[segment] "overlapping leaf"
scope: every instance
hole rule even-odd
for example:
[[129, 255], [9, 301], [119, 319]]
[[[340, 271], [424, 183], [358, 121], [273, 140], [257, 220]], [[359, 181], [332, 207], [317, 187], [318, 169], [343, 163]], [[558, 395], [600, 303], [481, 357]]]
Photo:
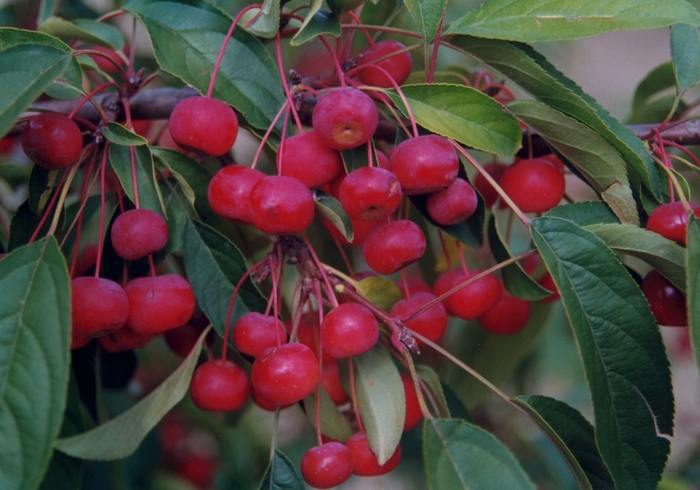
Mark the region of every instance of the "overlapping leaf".
[[[687, 286], [688, 314], [691, 342], [696, 362], [700, 369], [700, 274], [692, 273], [687, 274]], [[700, 270], [700, 221], [691, 214], [688, 229], [686, 254], [687, 266], [689, 271], [696, 271]]]
[[122, 49], [124, 45], [124, 37], [118, 29], [108, 23], [100, 22], [88, 19], [78, 19], [70, 21], [57, 17], [50, 17], [40, 24], [39, 29], [42, 31], [68, 41], [77, 40], [100, 45], [118, 50]]
[[274, 455], [267, 469], [258, 490], [304, 490], [305, 486], [302, 479], [294, 465], [279, 449], [275, 449]]
[[682, 92], [692, 87], [700, 81], [700, 34], [695, 26], [684, 24], [676, 24], [671, 27], [671, 53], [675, 75], [679, 92]]
[[437, 33], [446, 10], [448, 2], [447, 0], [406, 0], [404, 3], [413, 18], [421, 33], [424, 42], [429, 43], [433, 41]]
[[[136, 203], [136, 193], [138, 193], [140, 207], [155, 211], [161, 214], [165, 214], [165, 209], [159, 188], [155, 183], [155, 173], [152, 155], [147, 146], [132, 147], [114, 144], [110, 144], [109, 149], [109, 162], [116, 174], [126, 194], [132, 202]], [[131, 152], [133, 151], [136, 177], [136, 187], [133, 180]]]

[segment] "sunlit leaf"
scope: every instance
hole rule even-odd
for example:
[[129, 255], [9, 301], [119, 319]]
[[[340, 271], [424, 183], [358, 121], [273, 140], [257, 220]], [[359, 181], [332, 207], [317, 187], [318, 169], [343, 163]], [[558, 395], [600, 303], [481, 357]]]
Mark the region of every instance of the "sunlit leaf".
[[58, 439], [53, 446], [66, 454], [83, 459], [94, 460], [112, 460], [124, 458], [134, 453], [146, 436], [156, 425], [188, 392], [191, 379], [199, 358], [202, 344], [210, 329], [204, 330], [188, 355], [171, 375], [157, 388], [126, 411], [109, 421], [90, 430], [74, 436]]
[[70, 292], [68, 270], [55, 238], [51, 237], [17, 249], [0, 260], [0, 377], [0, 488], [10, 490], [33, 490], [38, 487], [48, 467], [54, 441], [59, 434], [66, 404], [66, 391], [68, 386], [70, 358]]
[[256, 36], [267, 38], [273, 38], [279, 29], [280, 21], [280, 0], [265, 0], [259, 10], [257, 9], [250, 11], [241, 20], [244, 24], [254, 17], [256, 20], [250, 25], [246, 27], [247, 31]]
[[429, 43], [433, 41], [437, 33], [448, 4], [448, 0], [406, 0], [404, 3], [413, 18], [421, 33], [424, 42]]

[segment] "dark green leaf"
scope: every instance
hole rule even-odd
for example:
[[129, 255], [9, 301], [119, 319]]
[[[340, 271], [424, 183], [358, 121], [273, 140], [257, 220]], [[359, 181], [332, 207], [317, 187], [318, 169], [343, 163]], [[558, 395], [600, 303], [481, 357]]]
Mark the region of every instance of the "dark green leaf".
[[448, 0], [405, 0], [404, 4], [410, 13], [414, 21], [419, 28], [423, 41], [429, 43], [434, 40], [445, 12], [448, 4]]
[[[399, 443], [403, 429], [405, 414], [405, 398], [403, 385], [399, 373], [388, 352], [385, 348], [378, 345], [371, 350], [360, 355], [351, 357], [355, 373], [355, 380], [359, 409], [369, 445], [376, 456], [380, 465], [384, 464], [394, 453]], [[346, 392], [351, 393], [349, 382], [348, 363], [343, 359], [339, 364], [341, 375]]]
[[570, 469], [579, 489], [613, 490], [615, 488], [609, 474], [606, 470], [596, 446], [593, 426], [576, 410], [563, 402], [545, 396], [524, 396], [511, 399], [528, 413], [531, 418], [544, 432], [553, 443]]
[[677, 113], [687, 109], [687, 104], [682, 100], [678, 101], [675, 91], [671, 94], [666, 94], [654, 99], [643, 105], [637, 110], [631, 113], [626, 122], [632, 125], [637, 124], [657, 124], [666, 119], [673, 109]]
[[9, 490], [22, 489], [32, 490], [38, 487], [48, 467], [54, 441], [61, 428], [68, 384], [70, 359], [70, 290], [68, 273], [64, 259], [54, 238], [50, 237], [17, 249], [0, 260], [0, 376], [0, 488]]
[[635, 257], [642, 260], [656, 269], [677, 286], [680, 290], [685, 292], [686, 281], [685, 250], [680, 245], [657, 234], [638, 227], [621, 224], [598, 224], [584, 227], [585, 229], [594, 233], [606, 243], [608, 247], [617, 252]]
[[410, 195], [409, 198], [413, 205], [426, 221], [438, 228], [448, 235], [471, 247], [478, 248], [483, 244], [483, 232], [486, 208], [482, 198], [479, 195], [479, 203], [475, 212], [466, 220], [454, 225], [448, 226], [440, 225], [431, 218], [427, 211], [427, 204], [426, 206], [427, 195]]
[[[232, 20], [228, 15], [211, 4], [203, 0], [162, 1], [158, 0], [133, 0], [124, 6], [141, 20], [149, 34], [157, 60], [162, 70], [172, 74], [198, 89], [202, 93], [206, 93], [217, 57]], [[249, 124], [258, 129], [267, 129], [285, 100], [278, 69], [269, 53], [258, 39], [237, 28], [226, 49], [213, 93], [214, 97], [230, 104], [242, 113]]]
[[471, 415], [467, 409], [449, 385], [441, 383], [450, 414], [450, 418], [461, 419], [469, 422], [473, 422]]
[[55, 0], [40, 0], [39, 9], [39, 13], [37, 21], [37, 24], [40, 25], [47, 19], [53, 16], [56, 10], [57, 4], [58, 2]]
[[683, 23], [679, 23], [671, 26], [671, 52], [678, 89], [681, 93], [697, 84], [700, 79], [700, 36], [697, 27]]
[[336, 37], [340, 37], [341, 33], [340, 23], [337, 17], [326, 11], [318, 10], [323, 2], [314, 2], [314, 6], [317, 11], [312, 14], [311, 12], [308, 14], [302, 26], [289, 43], [293, 46], [299, 46], [321, 35], [330, 35]]
[[183, 246], [183, 239], [184, 231], [188, 220], [195, 213], [188, 202], [181, 186], [168, 186], [165, 182], [161, 180], [161, 192], [164, 197], [164, 203], [166, 207], [167, 213], [166, 217], [167, 221], [169, 238], [165, 248], [160, 252], [156, 258], [160, 257], [161, 255], [166, 256], [170, 254], [181, 250]]
[[138, 189], [138, 194], [141, 208], [153, 210], [161, 214], [165, 213], [163, 202], [158, 188], [155, 184], [155, 174], [152, 156], [147, 146], [132, 147], [112, 144], [109, 147], [109, 161], [119, 180], [126, 194], [132, 202], [136, 203], [136, 195], [132, 177], [131, 151], [133, 151]]
[[103, 134], [108, 141], [117, 145], [130, 146], [136, 146], [145, 145], [149, 142], [145, 138], [129, 130], [124, 126], [115, 122], [109, 122], [107, 127], [103, 129]]
[[248, 12], [241, 20], [243, 24], [247, 23], [249, 19], [256, 18], [252, 25], [246, 27], [246, 30], [255, 36], [266, 38], [274, 38], [279, 29], [280, 21], [280, 0], [265, 0], [260, 10], [255, 9]]
[[327, 3], [331, 11], [337, 16], [339, 16], [344, 13], [355, 9], [361, 5], [365, 3], [366, 0], [327, 0], [326, 4]]
[[[233, 291], [239, 281], [247, 269], [245, 258], [235, 245], [227, 238], [209, 226], [188, 219], [185, 229], [183, 248], [185, 269], [198, 303], [219, 334], [223, 336], [226, 325], [226, 318]], [[250, 311], [264, 312], [267, 303], [248, 277], [240, 290], [232, 313], [231, 326], [235, 323], [240, 316]]]
[[[700, 368], [700, 274], [690, 272], [687, 276], [687, 291], [688, 311], [689, 327], [692, 346], [697, 366]], [[691, 213], [688, 227], [687, 238], [686, 258], [688, 271], [696, 271], [700, 270], [700, 221]]]
[[[441, 84], [402, 85], [402, 89], [417, 123], [427, 129], [437, 134], [454, 139], [463, 144], [479, 150], [502, 155], [513, 155], [521, 147], [522, 131], [517, 121], [509, 114], [494, 99], [475, 89], [461, 85]], [[408, 113], [402, 100], [395, 91], [391, 90], [386, 93], [406, 117]]]
[[430, 490], [491, 490], [495, 488], [513, 490], [536, 489], [520, 465], [507, 448], [488, 432], [472, 424], [457, 419], [431, 419], [424, 422], [423, 437], [423, 455], [428, 486]]
[[[54, 38], [45, 34], [6, 28], [1, 28], [0, 33], [0, 85], [2, 89], [0, 96], [0, 137], [5, 135], [25, 109], [45, 90], [50, 86], [54, 79], [62, 75], [70, 60], [70, 48], [66, 45]], [[31, 59], [31, 63], [26, 62]]]
[[371, 1], [366, 1], [360, 14], [360, 18], [363, 24], [373, 25], [381, 25], [386, 23], [394, 14], [398, 8], [398, 4], [397, 0], [382, 0], [377, 2]]
[[94, 21], [89, 19], [78, 19], [71, 21], [56, 17], [47, 18], [40, 26], [39, 30], [46, 33], [68, 41], [77, 40], [112, 48], [116, 50], [121, 50], [124, 45], [124, 37], [118, 29], [107, 23]]
[[318, 190], [314, 191], [315, 209], [315, 214], [328, 222], [338, 230], [349, 242], [353, 242], [354, 234], [351, 221], [343, 209], [339, 201], [330, 195]]
[[28, 201], [31, 209], [35, 214], [40, 215], [44, 211], [45, 207], [49, 200], [57, 182], [58, 172], [53, 172], [35, 164], [32, 168], [28, 185]]
[[557, 218], [544, 217], [531, 221], [532, 237], [559, 291], [576, 338], [593, 403], [596, 431], [596, 441], [603, 459], [617, 488], [654, 489], [659, 480], [669, 451], [669, 441], [656, 433], [672, 434], [674, 406], [668, 361], [658, 328], [645, 299], [634, 280], [601, 239], [571, 222]]
[[582, 202], [574, 203], [558, 206], [554, 208], [546, 213], [547, 217], [566, 219], [582, 227], [597, 224], [618, 224], [619, 220], [608, 206], [602, 202], [590, 201], [592, 202]]
[[134, 453], [146, 436], [158, 423], [188, 392], [191, 379], [199, 358], [202, 344], [210, 329], [206, 329], [200, 336], [188, 355], [161, 385], [130, 408], [116, 417], [88, 431], [72, 436], [59, 439], [55, 442], [55, 448], [71, 456], [89, 460], [112, 460], [124, 458]]
[[500, 40], [492, 40], [469, 37], [460, 37], [452, 40], [457, 45], [465, 49], [469, 54], [502, 74], [535, 98], [586, 125], [600, 134], [614, 145], [628, 164], [657, 199], [660, 198], [659, 181], [656, 169], [650, 154], [644, 143], [625, 126], [615, 119], [591, 97], [583, 92], [575, 83], [560, 72], [541, 55], [529, 46]]
[[529, 0], [525, 2], [517, 0], [488, 0], [477, 8], [472, 10], [449, 26], [445, 34], [467, 34], [486, 38], [505, 39], [526, 42], [549, 41], [587, 37], [611, 31], [658, 28], [681, 22], [700, 26], [700, 15], [688, 4], [682, 0], [667, 0], [662, 3], [658, 2], [631, 0], [590, 0], [583, 2], [568, 0]]
[[82, 89], [82, 68], [77, 58], [71, 58], [67, 66], [61, 75], [55, 79], [49, 87], [45, 90], [45, 94], [50, 97], [62, 100], [72, 100], [78, 98], [83, 94]]
[[638, 85], [633, 98], [632, 107], [633, 113], [641, 110], [644, 106], [648, 105], [651, 98], [660, 92], [675, 86], [676, 82], [673, 65], [670, 61], [662, 64], [653, 69]]
[[302, 479], [294, 465], [281, 451], [275, 448], [275, 453], [266, 471], [263, 479], [258, 490], [304, 490], [305, 486]]

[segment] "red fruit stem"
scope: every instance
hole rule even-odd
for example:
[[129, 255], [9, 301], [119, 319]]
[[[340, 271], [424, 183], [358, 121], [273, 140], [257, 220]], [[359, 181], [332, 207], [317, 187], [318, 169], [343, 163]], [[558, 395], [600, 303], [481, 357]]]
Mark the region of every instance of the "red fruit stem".
[[238, 293], [244, 282], [252, 272], [257, 270], [262, 265], [266, 259], [262, 259], [261, 261], [254, 265], [243, 274], [236, 285], [232, 294], [228, 307], [223, 338], [221, 359], [225, 360], [231, 326], [231, 320], [234, 306]]
[[130, 85], [133, 76], [133, 72], [135, 56], [136, 34], [137, 20], [135, 16], [132, 20], [132, 30], [130, 43], [126, 75], [126, 82]]
[[438, 235], [440, 242], [443, 254], [445, 258], [447, 265], [447, 270], [452, 269], [452, 261], [447, 244], [444, 232], [438, 227]]
[[[374, 41], [365, 28], [361, 28], [360, 30], [366, 39], [368, 44], [372, 47], [374, 47], [375, 43]], [[347, 14], [355, 23], [359, 25], [363, 23], [361, 21], [354, 12], [348, 10]], [[353, 32], [355, 31], [350, 31]]]
[[[278, 112], [275, 117], [266, 131], [259, 144], [251, 165], [251, 169], [255, 169], [261, 154], [270, 135], [273, 131], [278, 121], [284, 112], [286, 114], [288, 110], [288, 104], [286, 101], [280, 108]], [[287, 119], [287, 116], [284, 117]]]
[[316, 429], [317, 441], [319, 446], [323, 445], [321, 427], [320, 401], [321, 397], [322, 381], [323, 358], [320, 340], [320, 325], [322, 325], [323, 319], [323, 311], [321, 287], [319, 281], [314, 281], [314, 288], [318, 303], [319, 320], [318, 361], [318, 368], [319, 374], [317, 384], [315, 409]]
[[[278, 285], [282, 282], [283, 267], [278, 267], [276, 271], [268, 257], [268, 262], [272, 272], [270, 273], [272, 284], [272, 290], [271, 294], [273, 309], [273, 314], [275, 319], [279, 319], [279, 297], [280, 295]], [[277, 335], [277, 347], [281, 347], [281, 339]], [[276, 263], [280, 264], [283, 263], [279, 261]]]
[[500, 92], [502, 92], [504, 96], [511, 100], [517, 99], [511, 90], [507, 88], [504, 84], [495, 82], [489, 83], [484, 85], [480, 90], [483, 92], [487, 92], [491, 89], [496, 89]]
[[129, 152], [131, 168], [131, 172], [133, 187], [135, 208], [140, 210], [140, 201], [138, 187], [135, 156], [135, 151], [133, 146], [129, 146]]
[[417, 396], [420, 408], [424, 418], [428, 419], [432, 419], [433, 417], [426, 404], [421, 386], [419, 382], [419, 377], [416, 371], [414, 363], [411, 355], [408, 349], [402, 349], [402, 353], [405, 360], [408, 366], [409, 372], [411, 376]]
[[[316, 266], [329, 294], [329, 300], [334, 308], [338, 306], [338, 302], [337, 299], [333, 293], [334, 290], [329, 278], [328, 274], [326, 272], [322, 262], [320, 261], [311, 244], [305, 234], [302, 234], [301, 236], [308, 249], [313, 261]], [[320, 307], [323, 305], [319, 305]]]
[[[656, 143], [657, 141], [656, 149], [662, 159], [663, 165], [669, 168], [673, 167], [665, 151], [662, 138], [658, 128], [654, 128], [654, 133], [656, 136]], [[673, 183], [669, 175], [667, 178], [667, 183], [669, 190], [670, 202], [674, 202], [675, 200]]]
[[408, 284], [406, 272], [405, 268], [400, 270], [400, 272], [402, 287], [405, 299], [410, 299], [411, 295]]
[[95, 21], [99, 22], [104, 22], [118, 17], [122, 15], [125, 15], [127, 12], [121, 9], [114, 11], [106, 14], [100, 17]]
[[461, 247], [461, 243], [458, 239], [453, 239], [456, 249], [461, 268], [465, 276], [469, 274], [469, 269], [466, 263]]
[[[106, 60], [114, 66], [119, 72], [125, 82], [129, 81], [128, 80], [123, 68], [113, 59], [107, 54], [97, 50], [89, 49], [83, 49], [79, 50], [74, 50], [72, 53], [72, 57], [82, 56], [83, 55], [98, 56]], [[117, 88], [122, 88], [113, 81], [108, 83], [114, 84]]]
[[56, 203], [61, 193], [60, 190], [65, 182], [69, 172], [65, 171], [62, 175], [50, 200], [46, 207], [42, 216], [38, 224], [30, 238], [27, 244], [32, 244], [37, 237], [47, 220], [50, 214], [53, 207]]
[[502, 189], [489, 173], [481, 167], [481, 165], [463, 148], [455, 140], [449, 139], [455, 149], [483, 176], [496, 191], [499, 195], [518, 217], [525, 226], [529, 228], [530, 219], [522, 213], [522, 212], [518, 207]]
[[281, 36], [278, 30], [275, 38], [275, 42], [277, 59], [277, 64], [286, 98], [287, 98], [288, 106], [290, 108], [299, 132], [303, 132], [303, 126], [295, 106], [290, 89], [289, 84], [286, 82], [287, 78], [284, 71], [284, 66], [281, 48]]
[[94, 89], [82, 99], [68, 115], [69, 118], [72, 119], [76, 116], [77, 112], [82, 108], [85, 103], [89, 102], [93, 103], [94, 107], [98, 110], [103, 121], [103, 125], [108, 125], [109, 119], [104, 111], [101, 106], [93, 101], [93, 97], [107, 88], [114, 87], [120, 89], [119, 85], [112, 81], [110, 81], [100, 85]]
[[344, 89], [346, 86], [345, 76], [338, 59], [335, 53], [331, 47], [322, 35], [318, 36], [318, 38], [322, 43], [326, 49], [329, 53], [333, 62], [339, 78], [340, 86]]
[[664, 145], [671, 146], [683, 152], [687, 156], [691, 159], [696, 166], [700, 167], [700, 160], [691, 152], [683, 146], [675, 142], [668, 140], [662, 139], [660, 144]]
[[150, 273], [152, 277], [156, 277], [156, 270], [153, 257], [153, 254], [149, 254], [148, 257], [150, 272]]
[[335, 235], [331, 233], [330, 235], [337, 248], [340, 255], [348, 272], [352, 276], [354, 276], [353, 268], [345, 251], [343, 247], [338, 239]]
[[353, 364], [352, 360], [354, 356], [349, 356], [347, 359], [348, 365], [350, 382], [351, 394], [352, 406], [358, 425], [358, 427], [361, 433], [366, 434], [364, 426], [362, 420], [357, 399], [357, 394], [355, 377]]
[[433, 83], [434, 76], [438, 55], [440, 44], [442, 27], [444, 22], [446, 11], [447, 5], [447, 1], [444, 6], [441, 18], [436, 32], [436, 36], [433, 42], [433, 50], [431, 58], [428, 72], [426, 74], [426, 83], [430, 84]]
[[278, 175], [282, 175], [282, 162], [281, 158], [285, 145], [287, 131], [289, 119], [289, 113], [291, 104], [288, 102], [284, 105], [286, 106], [285, 115], [283, 121], [279, 147], [276, 156], [276, 160], [275, 164], [277, 168]]
[[485, 84], [487, 85], [491, 83], [492, 83], [492, 81], [491, 76], [489, 72], [485, 70], [480, 70], [475, 77], [474, 88], [477, 88], [478, 90], [482, 90], [482, 83], [485, 79], [486, 80]]
[[85, 206], [99, 175], [97, 173], [93, 178], [91, 183], [86, 176], [92, 175], [97, 157], [97, 152], [93, 152], [93, 156], [85, 173], [85, 177], [82, 183], [81, 188], [79, 193], [80, 197], [80, 207], [75, 217], [65, 233], [62, 241], [59, 246], [63, 247], [71, 232], [73, 227], [77, 225], [76, 233], [69, 272], [70, 277], [73, 277], [77, 260], [82, 235], [83, 215]]
[[101, 264], [104, 245], [105, 213], [105, 176], [109, 143], [107, 140], [103, 148], [102, 159], [100, 165], [100, 213], [98, 237], [98, 242], [96, 260], [95, 273], [94, 277], [98, 278]]
[[[261, 9], [261, 5], [256, 4], [246, 7], [240, 11], [233, 21], [227, 33], [219, 53], [210, 79], [210, 83], [205, 97], [211, 98], [212, 96], [216, 78], [222, 62], [225, 51], [229, 41], [232, 36], [236, 26], [245, 13], [255, 8]], [[253, 22], [257, 19], [257, 16], [250, 20]]]
[[667, 178], [672, 182], [674, 187], [678, 193], [678, 197], [687, 213], [689, 214], [693, 212], [684, 193], [684, 190], [674, 173], [672, 169], [668, 167], [661, 161], [656, 156], [652, 155], [653, 160], [656, 162], [667, 175]]

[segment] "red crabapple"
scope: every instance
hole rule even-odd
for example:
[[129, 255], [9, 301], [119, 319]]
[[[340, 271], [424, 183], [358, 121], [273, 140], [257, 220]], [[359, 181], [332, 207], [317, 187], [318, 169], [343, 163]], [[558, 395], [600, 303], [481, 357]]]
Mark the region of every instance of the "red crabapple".
[[378, 322], [372, 313], [365, 307], [357, 303], [344, 303], [334, 308], [325, 316], [321, 325], [321, 345], [326, 352], [337, 359], [364, 353], [370, 349], [376, 344], [379, 334]]
[[[391, 40], [376, 43], [372, 46], [368, 46], [359, 54], [359, 62], [363, 64], [372, 64], [383, 68], [394, 81], [399, 85], [403, 84], [409, 76], [412, 70], [412, 59], [410, 53], [406, 51], [396, 54], [392, 54], [405, 49], [405, 45], [397, 41]], [[364, 69], [360, 72], [359, 77], [362, 83], [376, 87], [386, 88], [390, 88], [394, 86], [383, 71], [370, 67]]]
[[195, 405], [203, 410], [212, 411], [233, 411], [242, 407], [248, 399], [250, 392], [250, 383], [247, 375], [243, 369], [231, 361], [223, 359], [214, 359], [199, 365], [195, 371], [190, 384], [190, 394]]
[[265, 174], [255, 169], [238, 165], [232, 165], [221, 168], [211, 179], [208, 189], [208, 201], [214, 212], [221, 216], [243, 224], [251, 224], [250, 215], [250, 196], [253, 186], [260, 180], [265, 177]]
[[124, 325], [129, 314], [129, 303], [124, 289], [117, 283], [108, 279], [90, 276], [74, 278], [71, 282], [72, 332], [73, 337], [86, 338], [96, 338], [116, 330]]
[[313, 126], [319, 137], [327, 147], [339, 150], [345, 150], [357, 147], [368, 142], [374, 133], [378, 124], [378, 112], [371, 98], [360, 90], [349, 88], [340, 88], [330, 91], [321, 97], [313, 110], [312, 119]]
[[398, 220], [392, 222], [381, 224], [371, 229], [367, 235], [363, 244], [363, 255], [370, 268], [380, 274], [389, 275], [416, 261], [422, 257], [426, 247], [426, 238], [418, 225], [409, 220]]
[[[438, 303], [413, 319], [403, 322], [405, 326], [432, 341], [437, 342], [444, 336], [447, 326], [447, 314], [442, 303]], [[394, 304], [390, 311], [391, 316], [400, 319], [409, 316], [429, 302], [437, 298], [432, 293], [426, 292], [420, 292], [413, 294], [410, 298], [400, 300]]]
[[81, 154], [83, 143], [81, 131], [75, 122], [66, 115], [46, 112], [33, 117], [28, 120], [22, 132], [21, 139], [22, 147], [25, 153], [34, 163], [48, 170], [53, 170], [65, 168], [77, 162]]
[[[681, 245], [686, 247], [686, 236], [689, 219], [688, 214], [681, 201], [674, 201], [674, 202], [663, 204], [655, 208], [650, 214], [646, 225], [646, 229], [654, 232], [670, 240], [675, 241]], [[690, 201], [689, 205], [696, 217], [700, 217], [700, 206]]]
[[457, 176], [460, 164], [456, 151], [446, 138], [436, 135], [423, 135], [406, 140], [397, 145], [390, 158], [390, 167], [400, 182], [402, 190], [405, 194], [412, 195], [433, 193], [446, 188], [453, 183]]
[[269, 348], [263, 351], [256, 357], [251, 370], [251, 380], [255, 391], [266, 400], [276, 405], [284, 406], [298, 402], [313, 392], [316, 387], [319, 375], [319, 367], [317, 358], [309, 348], [299, 343], [288, 343], [278, 347]]
[[310, 188], [316, 188], [333, 180], [343, 170], [343, 162], [339, 152], [325, 145], [314, 129], [293, 136], [286, 139], [278, 156], [279, 162], [280, 175], [296, 178], [302, 182]]
[[168, 226], [164, 218], [154, 211], [146, 209], [133, 209], [120, 214], [115, 220], [111, 229], [111, 238], [113, 247], [119, 256], [127, 260], [136, 260], [148, 255], [159, 251], [164, 248], [168, 240]]
[[530, 302], [518, 298], [512, 295], [503, 287], [501, 296], [497, 303], [490, 309], [477, 318], [477, 321], [482, 328], [488, 332], [495, 335], [511, 335], [520, 332], [525, 326], [529, 320], [531, 311]]
[[[503, 289], [499, 280], [491, 274], [489, 274], [463, 287], [450, 296], [447, 300], [450, 308], [456, 316], [465, 320], [472, 320], [482, 315], [494, 306], [500, 298]], [[453, 277], [450, 289], [455, 287], [481, 272], [482, 271], [471, 271], [466, 274], [462, 273]]]
[[155, 334], [184, 325], [192, 316], [195, 306], [195, 298], [191, 286], [185, 278], [174, 274], [166, 274], [168, 275], [143, 277], [131, 280], [124, 288], [129, 302], [129, 315], [126, 323], [133, 331], [143, 334]]
[[341, 484], [350, 478], [353, 472], [353, 461], [350, 452], [346, 446], [339, 442], [334, 441], [309, 449], [303, 456], [301, 462], [301, 473], [306, 483], [315, 488], [322, 489], [329, 489]]
[[196, 96], [184, 99], [177, 104], [170, 115], [169, 124], [170, 135], [177, 145], [187, 150], [197, 151], [210, 156], [220, 156], [228, 152], [232, 147], [237, 137], [239, 125], [236, 114], [229, 105], [219, 100], [208, 97]]
[[640, 287], [650, 306], [652, 312], [657, 321], [660, 325], [671, 326], [688, 326], [688, 313], [685, 295], [672, 283], [656, 270], [651, 270], [644, 278], [641, 283]]
[[354, 467], [354, 474], [361, 476], [377, 476], [389, 473], [397, 467], [401, 458], [401, 445], [397, 446], [396, 450], [386, 463], [380, 466], [378, 462], [377, 458], [370, 448], [365, 433], [357, 432], [348, 439], [345, 444], [351, 453]]
[[511, 165], [503, 171], [498, 184], [522, 212], [545, 212], [556, 206], [563, 197], [565, 190], [565, 180], [561, 169], [547, 160], [535, 158], [521, 160]]
[[312, 222], [315, 209], [314, 200], [310, 190], [300, 181], [291, 177], [273, 175], [264, 177], [253, 186], [250, 196], [250, 217], [253, 225], [264, 233], [272, 235], [289, 235], [303, 232]]
[[463, 221], [470, 217], [476, 211], [478, 204], [478, 198], [475, 190], [465, 179], [457, 178], [450, 186], [445, 189], [429, 195], [426, 201], [427, 212], [432, 219], [439, 224], [445, 226], [449, 226], [454, 225]]
[[378, 167], [360, 167], [347, 175], [341, 183], [339, 193], [339, 200], [345, 212], [352, 218], [357, 220], [374, 221], [383, 219], [391, 214], [398, 208], [402, 198], [401, 188], [398, 180], [392, 172]]
[[282, 322], [273, 316], [265, 315], [255, 312], [248, 312], [240, 317], [234, 327], [232, 335], [235, 347], [242, 353], [255, 357], [261, 352], [266, 349], [277, 345], [286, 343], [287, 339], [287, 332]]

